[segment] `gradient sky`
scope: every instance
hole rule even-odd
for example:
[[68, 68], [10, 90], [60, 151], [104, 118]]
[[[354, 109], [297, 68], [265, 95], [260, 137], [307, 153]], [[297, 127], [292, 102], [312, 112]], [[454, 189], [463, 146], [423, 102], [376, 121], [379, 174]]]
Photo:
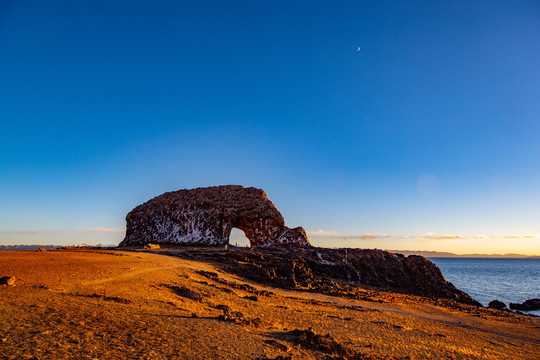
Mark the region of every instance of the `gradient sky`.
[[314, 245], [467, 252], [540, 254], [540, 3], [536, 1], [252, 1], [0, 1], [0, 244], [28, 244], [117, 243], [122, 240], [126, 214], [135, 206], [165, 191], [230, 183], [263, 188], [291, 226], [304, 226]]

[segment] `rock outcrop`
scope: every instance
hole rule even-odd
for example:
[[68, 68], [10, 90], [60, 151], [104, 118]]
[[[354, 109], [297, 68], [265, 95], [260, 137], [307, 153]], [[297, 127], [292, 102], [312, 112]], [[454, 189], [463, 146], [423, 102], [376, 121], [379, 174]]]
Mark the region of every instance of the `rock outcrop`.
[[160, 249], [160, 245], [158, 244], [153, 244], [149, 243], [144, 246], [144, 249], [154, 250], [156, 249]]
[[132, 210], [126, 217], [127, 224], [126, 235], [120, 246], [139, 246], [151, 243], [156, 244], [186, 244], [218, 246], [223, 246], [229, 243], [229, 236], [232, 228], [237, 228], [243, 231], [253, 246], [295, 245], [302, 246], [308, 246], [309, 242], [305, 231], [300, 227], [292, 229], [285, 226], [283, 217], [268, 198], [263, 190], [235, 185], [230, 185], [169, 192], [165, 193], [148, 201]]
[[[127, 223], [126, 236], [119, 246], [153, 246], [151, 244], [175, 244], [221, 246], [227, 245], [232, 228], [237, 228], [243, 231], [253, 247], [260, 247], [257, 251], [241, 249], [227, 251], [216, 249], [193, 249], [175, 250], [187, 258], [211, 260], [224, 265], [226, 269], [249, 279], [280, 287], [324, 292], [328, 294], [354, 292], [357, 286], [387, 290], [435, 298], [444, 298], [475, 305], [480, 304], [445, 280], [439, 268], [424, 257], [415, 255], [405, 256], [375, 249], [332, 249], [311, 247], [305, 232], [301, 227], [291, 229], [286, 227], [282, 216], [262, 190], [233, 185], [169, 192], [152, 199], [132, 210], [126, 217]], [[282, 250], [278, 245], [294, 245]]]
[[510, 309], [516, 310], [527, 311], [540, 310], [540, 298], [532, 298], [534, 299], [529, 299], [520, 304], [518, 303], [510, 303], [509, 305]]
[[505, 309], [506, 308], [506, 304], [498, 300], [493, 300], [488, 304], [488, 308], [496, 309], [501, 310]]
[[424, 257], [414, 255], [406, 256], [376, 249], [336, 249], [313, 247], [295, 247], [286, 249], [273, 247], [268, 247], [251, 251], [243, 249], [236, 249], [232, 251], [214, 250], [194, 250], [186, 249], [176, 254], [187, 259], [209, 261], [221, 265], [225, 271], [231, 272], [254, 281], [282, 288], [297, 289], [320, 292], [332, 295], [342, 295], [351, 296], [359, 289], [376, 289], [435, 298], [448, 299], [463, 303], [480, 306], [478, 302], [446, 280], [437, 266]]
[[15, 277], [7, 276], [3, 276], [5, 277], [0, 277], [0, 285], [4, 285], [13, 286], [15, 283]]

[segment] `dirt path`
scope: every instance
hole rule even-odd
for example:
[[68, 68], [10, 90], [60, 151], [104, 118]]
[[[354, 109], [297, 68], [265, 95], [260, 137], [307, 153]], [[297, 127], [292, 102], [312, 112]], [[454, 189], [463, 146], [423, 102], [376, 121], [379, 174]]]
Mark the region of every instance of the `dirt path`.
[[169, 270], [181, 268], [187, 268], [183, 265], [166, 266], [155, 267], [119, 275], [103, 279], [96, 280], [83, 282], [76, 286], [87, 286], [96, 285], [123, 280], [127, 280], [135, 278], [147, 273], [165, 270]]

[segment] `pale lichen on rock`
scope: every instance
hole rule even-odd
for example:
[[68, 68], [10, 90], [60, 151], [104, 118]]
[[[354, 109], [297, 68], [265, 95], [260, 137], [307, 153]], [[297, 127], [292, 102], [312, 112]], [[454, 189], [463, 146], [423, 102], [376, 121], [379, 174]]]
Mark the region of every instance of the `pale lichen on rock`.
[[125, 237], [119, 246], [139, 246], [151, 243], [158, 244], [174, 244], [223, 246], [229, 243], [229, 238], [232, 228], [237, 228], [243, 231], [250, 242], [252, 246], [264, 246], [287, 245], [309, 246], [309, 241], [303, 228], [299, 227], [292, 229], [286, 227], [283, 217], [268, 198], [263, 190], [254, 188], [247, 188], [237, 185], [228, 185], [168, 192], [154, 198], [132, 210], [126, 217], [127, 224]]

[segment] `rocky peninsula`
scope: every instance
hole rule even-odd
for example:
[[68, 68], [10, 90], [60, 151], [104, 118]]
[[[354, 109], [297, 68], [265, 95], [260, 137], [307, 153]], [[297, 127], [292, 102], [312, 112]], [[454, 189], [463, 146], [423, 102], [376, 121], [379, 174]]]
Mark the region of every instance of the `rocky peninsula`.
[[[126, 217], [126, 235], [120, 246], [125, 247], [153, 244], [164, 245], [199, 245], [213, 246], [217, 250], [201, 251], [178, 251], [183, 255], [219, 262], [233, 272], [255, 281], [290, 288], [304, 288], [314, 291], [329, 292], [362, 286], [436, 298], [444, 298], [470, 304], [480, 305], [469, 296], [445, 280], [440, 270], [426, 258], [414, 255], [406, 256], [378, 250], [312, 248], [303, 227], [288, 229], [281, 214], [267, 197], [263, 190], [235, 185], [227, 185], [170, 192], [160, 195], [133, 209]], [[216, 248], [228, 246], [231, 228], [243, 230], [255, 251], [219, 252]]]

